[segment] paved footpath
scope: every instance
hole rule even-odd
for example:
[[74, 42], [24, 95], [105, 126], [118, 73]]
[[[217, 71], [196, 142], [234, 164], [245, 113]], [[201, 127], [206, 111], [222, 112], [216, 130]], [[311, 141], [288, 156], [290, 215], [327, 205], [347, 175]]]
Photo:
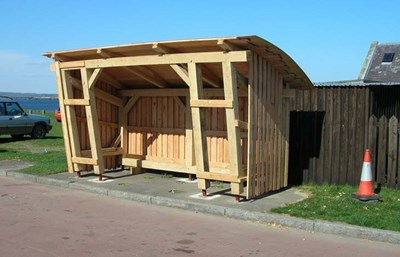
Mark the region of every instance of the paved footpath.
[[255, 223], [152, 205], [114, 198], [101, 195], [38, 184], [9, 177], [0, 177], [0, 256], [28, 257], [67, 256], [223, 256], [338, 256], [344, 257], [400, 256], [400, 245], [342, 237], [319, 233], [313, 233], [290, 228], [273, 227], [263, 224]]

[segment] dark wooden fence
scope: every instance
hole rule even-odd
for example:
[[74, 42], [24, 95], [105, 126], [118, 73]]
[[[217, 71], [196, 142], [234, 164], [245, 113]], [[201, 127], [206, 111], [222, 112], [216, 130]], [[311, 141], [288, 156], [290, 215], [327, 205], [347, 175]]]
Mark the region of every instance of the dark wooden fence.
[[297, 91], [296, 95], [291, 104], [290, 127], [289, 184], [309, 183], [307, 182], [357, 185], [359, 183], [365, 149], [370, 147], [372, 163], [372, 170], [375, 181], [385, 186], [395, 187], [399, 185], [397, 178], [400, 173], [399, 154], [398, 120], [394, 117], [390, 121], [384, 116], [378, 117], [372, 116], [373, 98], [370, 88], [366, 87], [320, 87], [310, 91]]
[[400, 169], [399, 132], [399, 121], [394, 115], [388, 120], [384, 115], [378, 120], [373, 114], [369, 120], [369, 146], [371, 153], [371, 167], [376, 182], [382, 185], [400, 188], [399, 178], [400, 180]]

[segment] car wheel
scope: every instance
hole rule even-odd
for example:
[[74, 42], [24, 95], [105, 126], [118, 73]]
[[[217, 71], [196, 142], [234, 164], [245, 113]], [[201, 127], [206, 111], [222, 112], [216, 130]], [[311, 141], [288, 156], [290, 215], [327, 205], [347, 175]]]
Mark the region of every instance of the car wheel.
[[42, 139], [44, 138], [46, 134], [46, 130], [44, 126], [42, 125], [36, 125], [33, 129], [32, 133], [32, 137], [36, 139]]
[[18, 140], [19, 140], [23, 139], [24, 135], [22, 134], [15, 134], [11, 135], [12, 138]]

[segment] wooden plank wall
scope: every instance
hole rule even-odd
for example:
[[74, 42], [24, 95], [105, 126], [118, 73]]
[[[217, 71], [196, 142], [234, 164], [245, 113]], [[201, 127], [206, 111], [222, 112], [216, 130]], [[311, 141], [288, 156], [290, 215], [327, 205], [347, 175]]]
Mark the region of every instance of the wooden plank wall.
[[146, 157], [151, 160], [169, 162], [173, 162], [183, 164], [185, 159], [185, 121], [184, 110], [173, 97], [140, 97], [128, 114], [128, 154]]
[[[112, 143], [119, 133], [118, 122], [118, 107], [101, 99], [96, 98], [96, 105], [98, 117], [101, 140], [101, 147], [104, 148], [110, 147]], [[84, 106], [74, 106], [77, 119], [77, 125], [80, 142], [80, 150], [90, 150], [90, 146], [87, 123], [85, 110]], [[105, 169], [116, 169], [120, 164], [118, 156], [109, 156], [104, 158]], [[102, 81], [98, 81], [96, 84], [96, 88], [98, 88], [113, 95], [117, 96], [117, 90], [112, 86], [108, 85]], [[80, 99], [83, 98], [83, 93], [81, 89], [74, 87], [74, 98]], [[82, 165], [83, 169], [82, 170], [88, 171], [94, 168], [90, 165]], [[79, 78], [79, 73], [73, 74]]]
[[400, 152], [399, 129], [399, 120], [393, 115], [389, 120], [386, 116], [382, 116], [378, 119], [374, 114], [369, 119], [369, 132], [368, 141], [371, 154], [371, 159], [372, 163], [371, 167], [374, 179], [378, 183], [383, 186], [394, 188], [400, 188]]
[[400, 96], [400, 82], [399, 85], [393, 86], [376, 86], [370, 88], [371, 92], [372, 99], [371, 108], [371, 114], [375, 115], [378, 118], [384, 115], [389, 119], [390, 117], [394, 116], [400, 119], [400, 100], [399, 102]]
[[[185, 150], [186, 122], [186, 97], [158, 96], [148, 97], [140, 97], [136, 103], [128, 113], [128, 155], [134, 155], [136, 158], [185, 165], [185, 159], [186, 155]], [[205, 120], [206, 136], [210, 166], [225, 169], [229, 169], [229, 147], [227, 139], [227, 133], [225, 111], [223, 108], [205, 108]], [[247, 122], [247, 98], [241, 96], [239, 99], [240, 119]], [[247, 137], [243, 132], [242, 137], [243, 157], [243, 163], [246, 163]], [[210, 99], [220, 99], [222, 98], [214, 97]]]
[[[370, 104], [369, 89], [365, 87], [320, 87], [310, 91], [304, 91], [296, 90], [296, 96], [291, 102], [290, 133], [289, 184], [297, 184], [313, 182], [320, 184], [325, 182], [335, 184], [348, 184], [355, 185], [359, 183], [364, 152], [368, 144], [368, 123]], [[372, 148], [371, 150], [373, 163], [375, 156]]]
[[287, 185], [287, 135], [286, 125], [288, 112], [284, 110], [283, 89], [283, 78], [274, 68], [270, 63], [257, 54], [253, 53], [252, 62], [250, 66], [249, 97], [249, 130], [249, 154], [248, 161], [247, 198], [252, 198], [263, 194], [269, 191], [277, 190]]

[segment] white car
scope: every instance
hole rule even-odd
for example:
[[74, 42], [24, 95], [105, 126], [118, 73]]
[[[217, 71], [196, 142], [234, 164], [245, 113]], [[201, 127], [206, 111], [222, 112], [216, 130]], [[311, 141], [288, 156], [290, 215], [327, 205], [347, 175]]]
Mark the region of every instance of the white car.
[[16, 101], [11, 98], [0, 96], [0, 134], [7, 134], [17, 139], [21, 138], [25, 135], [30, 135], [36, 139], [40, 139], [44, 138], [46, 134], [51, 130], [52, 126], [48, 117], [39, 115], [29, 114], [25, 113], [24, 111]]

